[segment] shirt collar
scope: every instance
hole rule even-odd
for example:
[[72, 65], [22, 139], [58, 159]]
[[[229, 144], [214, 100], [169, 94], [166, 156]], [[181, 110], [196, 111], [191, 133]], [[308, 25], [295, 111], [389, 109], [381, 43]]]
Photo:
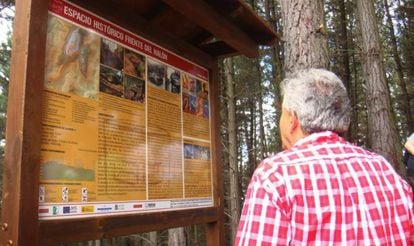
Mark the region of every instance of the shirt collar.
[[345, 141], [344, 139], [340, 137], [337, 133], [330, 131], [321, 131], [323, 132], [319, 132], [311, 134], [297, 141], [293, 146], [294, 147], [298, 147], [304, 145], [311, 144], [315, 144], [325, 142], [334, 142], [339, 141], [341, 142]]

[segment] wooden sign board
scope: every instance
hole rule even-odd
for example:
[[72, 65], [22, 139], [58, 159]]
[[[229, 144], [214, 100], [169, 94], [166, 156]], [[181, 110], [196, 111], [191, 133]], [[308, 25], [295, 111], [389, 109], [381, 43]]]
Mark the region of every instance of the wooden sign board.
[[221, 167], [216, 153], [218, 129], [217, 102], [217, 66], [212, 63], [198, 64], [191, 56], [184, 57], [176, 53], [175, 44], [159, 44], [151, 40], [151, 35], [142, 36], [124, 27], [122, 21], [109, 20], [87, 9], [68, 1], [50, 0], [34, 5], [16, 2], [17, 14], [15, 28], [8, 117], [7, 142], [4, 182], [1, 243], [15, 245], [47, 245], [125, 235], [199, 223], [208, 223], [208, 245], [220, 245], [223, 241], [223, 228], [221, 178]]

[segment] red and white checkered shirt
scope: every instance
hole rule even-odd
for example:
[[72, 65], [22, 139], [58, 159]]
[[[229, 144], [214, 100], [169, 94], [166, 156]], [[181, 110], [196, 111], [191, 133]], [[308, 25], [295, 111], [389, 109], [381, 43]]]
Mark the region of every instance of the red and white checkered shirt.
[[249, 185], [234, 245], [363, 245], [414, 245], [414, 214], [411, 187], [396, 173], [391, 165], [382, 157], [347, 142], [336, 134], [332, 132], [327, 131], [313, 134], [299, 141], [290, 149], [264, 160], [256, 170]]

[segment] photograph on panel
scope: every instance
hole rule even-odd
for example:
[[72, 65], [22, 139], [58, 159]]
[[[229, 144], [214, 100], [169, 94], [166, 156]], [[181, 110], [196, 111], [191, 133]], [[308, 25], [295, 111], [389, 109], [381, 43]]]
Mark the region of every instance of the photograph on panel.
[[100, 46], [99, 38], [96, 34], [52, 15], [49, 15], [47, 33], [46, 57], [45, 70], [45, 88], [52, 89], [71, 94], [87, 98], [96, 99], [98, 91], [99, 62]]
[[165, 84], [165, 88], [166, 90], [179, 95], [180, 91], [181, 82], [180, 77], [180, 71], [177, 70], [171, 67], [168, 67], [167, 70], [167, 79]]
[[142, 80], [145, 80], [145, 56], [139, 54], [128, 49], [125, 49], [124, 60], [124, 65], [123, 69], [124, 73], [138, 78]]
[[153, 60], [149, 59], [147, 61], [147, 66], [148, 72], [147, 70], [148, 78], [148, 83], [149, 81], [151, 86], [152, 85], [156, 87], [164, 89], [165, 88], [166, 74], [167, 67], [163, 64]]
[[100, 74], [100, 91], [111, 95], [119, 97], [123, 97], [124, 93], [123, 77], [122, 72], [103, 65], [101, 65]]
[[144, 103], [145, 101], [145, 81], [141, 79], [131, 76], [125, 74], [124, 77], [124, 87], [125, 85], [124, 92], [124, 98], [128, 99], [135, 102]]
[[124, 48], [120, 45], [114, 42], [104, 38], [102, 38], [101, 41], [101, 46], [100, 63], [107, 66], [117, 70], [122, 70], [123, 66], [123, 64]]

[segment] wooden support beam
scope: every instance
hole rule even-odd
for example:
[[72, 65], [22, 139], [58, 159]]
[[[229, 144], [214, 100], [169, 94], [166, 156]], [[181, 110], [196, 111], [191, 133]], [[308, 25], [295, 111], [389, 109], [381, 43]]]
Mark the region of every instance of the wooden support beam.
[[257, 57], [259, 53], [258, 50], [258, 44], [251, 39], [248, 35], [231, 22], [225, 17], [221, 15], [203, 0], [194, 0], [190, 1], [186, 0], [162, 0], [172, 8], [197, 24], [210, 32], [219, 39], [225, 42], [241, 53], [249, 57]]
[[233, 19], [237, 20], [236, 15], [245, 15], [244, 22], [244, 27], [248, 29], [249, 31], [248, 35], [252, 37], [254, 41], [262, 45], [268, 45], [270, 46], [274, 44], [277, 39], [281, 39], [280, 35], [270, 26], [270, 24], [265, 21], [261, 18], [257, 18], [254, 11], [247, 3], [243, 1], [238, 1], [241, 5], [237, 11], [232, 13]]
[[171, 228], [186, 226], [190, 224], [194, 224], [217, 223], [220, 215], [222, 220], [222, 207], [210, 207], [208, 208], [188, 209], [172, 211], [151, 213], [130, 214], [114, 216], [108, 216], [58, 220], [48, 220], [40, 221], [39, 235], [40, 245], [44, 246], [53, 245], [58, 245], [65, 243], [108, 238], [139, 233], [155, 231]]
[[234, 56], [238, 54], [239, 54], [239, 52], [233, 48], [231, 47], [226, 43], [222, 41], [215, 41], [217, 42], [213, 42], [200, 45], [200, 49], [207, 53], [208, 53], [215, 57], [226, 58], [224, 57]]
[[193, 46], [198, 46], [203, 43], [207, 42], [213, 39], [214, 37], [211, 35], [212, 34], [206, 31], [202, 31], [204, 32], [200, 32], [194, 35], [186, 41], [190, 42], [188, 43], [195, 45]]

